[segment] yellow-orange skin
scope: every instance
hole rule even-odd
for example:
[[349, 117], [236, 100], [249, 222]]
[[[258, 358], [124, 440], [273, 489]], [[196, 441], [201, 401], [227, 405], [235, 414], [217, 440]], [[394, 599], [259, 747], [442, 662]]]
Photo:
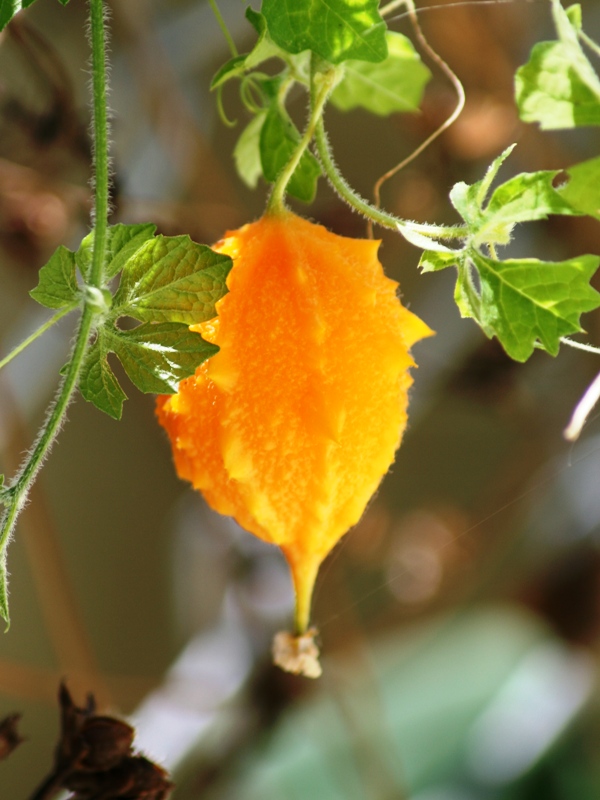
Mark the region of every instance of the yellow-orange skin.
[[217, 511], [234, 517], [243, 527], [265, 540], [280, 546], [291, 568], [297, 596], [296, 626], [303, 631], [308, 626], [312, 590], [319, 565], [338, 540], [359, 519], [394, 457], [407, 421], [407, 392], [413, 380], [408, 371], [414, 364], [408, 350], [414, 342], [432, 333], [423, 322], [402, 306], [396, 295], [397, 284], [385, 276], [377, 256], [379, 241], [342, 238], [289, 212], [267, 216], [228, 234], [213, 248], [234, 259], [228, 282], [229, 292], [218, 304], [218, 319], [192, 327], [220, 347], [220, 352], [199, 367], [194, 376], [181, 382], [178, 394], [158, 399], [157, 415], [170, 436], [178, 475], [190, 481]]

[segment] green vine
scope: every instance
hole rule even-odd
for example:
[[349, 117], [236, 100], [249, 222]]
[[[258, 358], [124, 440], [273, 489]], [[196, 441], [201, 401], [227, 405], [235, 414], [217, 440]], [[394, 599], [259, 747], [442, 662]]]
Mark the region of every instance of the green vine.
[[335, 67], [328, 65], [320, 67], [314, 54], [311, 61], [311, 110], [308, 122], [303, 135], [288, 162], [280, 173], [273, 187], [267, 206], [267, 213], [280, 213], [285, 207], [284, 201], [287, 187], [302, 157], [314, 136], [315, 130], [321, 119], [327, 100], [339, 74]]
[[440, 226], [432, 224], [417, 223], [405, 220], [376, 207], [364, 199], [348, 184], [335, 163], [322, 118], [315, 127], [315, 140], [319, 157], [325, 173], [332, 187], [340, 197], [355, 210], [382, 227], [398, 232], [402, 232], [408, 229], [425, 237], [451, 239], [463, 239], [467, 234], [467, 228], [463, 226]]
[[[98, 312], [96, 303], [85, 302], [83, 311], [66, 372], [44, 424], [31, 451], [12, 484], [4, 492], [2, 499], [6, 507], [0, 522], [0, 612], [9, 626], [10, 621], [6, 585], [6, 550], [18, 516], [23, 507], [37, 474], [61, 427], [78, 382], [80, 372], [88, 347], [91, 332]], [[90, 37], [92, 53], [92, 84], [93, 88], [94, 172], [95, 201], [94, 212], [94, 243], [89, 287], [99, 289], [102, 283], [102, 271], [105, 260], [106, 236], [108, 221], [108, 133], [106, 103], [106, 55], [104, 13], [103, 0], [90, 0]], [[55, 315], [46, 326], [57, 321], [68, 309]]]

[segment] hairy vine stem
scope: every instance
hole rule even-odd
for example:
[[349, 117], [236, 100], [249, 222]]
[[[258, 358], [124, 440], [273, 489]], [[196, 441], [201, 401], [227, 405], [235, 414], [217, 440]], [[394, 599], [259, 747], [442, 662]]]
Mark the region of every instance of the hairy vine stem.
[[[0, 523], [0, 613], [9, 625], [6, 579], [6, 550], [18, 516], [25, 504], [32, 485], [64, 421], [67, 409], [75, 391], [98, 309], [93, 302], [87, 301], [84, 306], [75, 340], [66, 371], [44, 423], [30, 452], [11, 485], [4, 489], [0, 498], [5, 507]], [[90, 0], [90, 38], [92, 53], [92, 72], [95, 204], [93, 218], [95, 232], [89, 288], [100, 289], [103, 281], [108, 221], [109, 172], [105, 33], [104, 0]]]
[[340, 197], [359, 213], [363, 214], [366, 218], [383, 227], [402, 233], [402, 228], [407, 228], [425, 237], [434, 238], [461, 239], [465, 237], [469, 231], [463, 226], [440, 226], [432, 224], [424, 224], [404, 220], [374, 206], [360, 196], [347, 182], [336, 166], [322, 119], [320, 119], [315, 130], [315, 140], [320, 161], [324, 171], [332, 187]]
[[304, 132], [291, 158], [277, 178], [267, 204], [267, 213], [280, 213], [285, 207], [284, 201], [286, 190], [295, 170], [313, 138], [315, 134], [315, 130], [322, 117], [324, 109], [330, 93], [336, 81], [338, 72], [334, 66], [328, 64], [328, 69], [322, 71], [317, 68], [317, 58], [313, 53], [311, 61], [311, 108], [308, 122]]

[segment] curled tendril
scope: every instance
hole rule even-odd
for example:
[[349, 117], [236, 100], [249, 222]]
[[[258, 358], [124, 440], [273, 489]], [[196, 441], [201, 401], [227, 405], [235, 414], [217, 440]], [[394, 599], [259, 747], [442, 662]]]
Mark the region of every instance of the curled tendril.
[[241, 81], [240, 90], [240, 98], [245, 107], [250, 113], [255, 114], [262, 112], [267, 104], [267, 100], [265, 93], [260, 84], [260, 74], [255, 73], [244, 76]]
[[216, 99], [216, 103], [219, 117], [223, 124], [227, 127], [232, 128], [237, 125], [237, 120], [230, 120], [227, 115], [224, 108], [223, 101], [222, 92], [223, 86], [221, 85], [217, 87]]
[[[453, 124], [463, 111], [465, 103], [465, 93], [464, 88], [459, 78], [445, 61], [430, 45], [421, 28], [416, 11], [413, 0], [402, 0], [405, 6], [416, 36], [422, 48], [451, 82], [456, 92], [457, 100], [455, 108], [447, 119], [409, 155], [381, 176], [375, 183], [373, 192], [375, 208], [380, 208], [381, 202], [380, 195], [383, 184], [414, 160], [447, 129]], [[368, 225], [368, 237], [373, 238], [373, 223], [369, 218]], [[389, 6], [389, 10], [402, 4], [391, 2]]]

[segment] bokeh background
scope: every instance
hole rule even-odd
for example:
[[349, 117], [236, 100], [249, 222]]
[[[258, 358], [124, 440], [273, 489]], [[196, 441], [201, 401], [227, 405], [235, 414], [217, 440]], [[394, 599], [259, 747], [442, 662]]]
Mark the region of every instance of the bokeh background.
[[[212, 512], [174, 475], [168, 442], [154, 420], [153, 400], [130, 387], [122, 422], [113, 422], [79, 398], [39, 480], [10, 549], [12, 627], [0, 637], [0, 716], [20, 710], [26, 742], [0, 768], [0, 798], [26, 799], [49, 769], [58, 729], [57, 687], [63, 677], [79, 702], [92, 690], [102, 708], [131, 716], [138, 726], [138, 747], [173, 770], [177, 800], [591, 800], [600, 798], [600, 713], [597, 675], [600, 652], [600, 426], [594, 414], [577, 444], [566, 444], [561, 434], [577, 401], [600, 367], [598, 356], [564, 349], [556, 359], [538, 351], [525, 366], [512, 362], [454, 307], [452, 272], [421, 276], [416, 269], [419, 252], [385, 231], [380, 254], [387, 272], [400, 282], [404, 299], [438, 334], [414, 347], [419, 366], [412, 395], [410, 424], [397, 460], [360, 524], [343, 539], [322, 568], [313, 613], [322, 637], [324, 677], [315, 683], [283, 674], [269, 664], [270, 637], [291, 620], [292, 598], [287, 569], [279, 553]], [[223, 98], [236, 129], [223, 126], [207, 85], [229, 51], [208, 4], [202, 0], [114, 0], [112, 8], [113, 222], [154, 221], [162, 234], [186, 233], [207, 244], [263, 211], [267, 187], [249, 191], [236, 176], [231, 156], [245, 113], [232, 86]], [[45, 312], [27, 297], [39, 269], [61, 242], [75, 249], [88, 228], [90, 159], [85, 2], [40, 0], [13, 23], [0, 40], [0, 354], [8, 350], [45, 320]], [[454, 127], [384, 188], [385, 207], [406, 218], [444, 223], [457, 221], [446, 197], [454, 182], [479, 180], [491, 160], [513, 140], [519, 144], [502, 173], [564, 168], [600, 152], [596, 129], [548, 134], [519, 122], [513, 100], [513, 76], [535, 41], [553, 37], [548, 1], [419, 3], [422, 25], [431, 43], [456, 70], [467, 90], [467, 109]], [[452, 90], [435, 69], [420, 115], [380, 119], [328, 110], [326, 120], [339, 166], [357, 190], [370, 197], [375, 179], [409, 153], [447, 116], [454, 102]], [[0, 374], [0, 467], [11, 475], [39, 426], [68, 350], [73, 322], [69, 316]], [[600, 229], [593, 219], [556, 218], [518, 230], [510, 254], [555, 259], [600, 251]], [[301, 211], [340, 234], [365, 236], [365, 222], [339, 202], [322, 180], [317, 201]], [[219, 6], [242, 53], [254, 40], [241, 0], [220, 0]], [[600, 7], [592, 0], [582, 0], [584, 27], [597, 41], [600, 37]], [[586, 317], [587, 342], [600, 344], [598, 312]], [[301, 121], [307, 98], [298, 93], [290, 108]], [[408, 20], [399, 17], [391, 26], [410, 35]]]

